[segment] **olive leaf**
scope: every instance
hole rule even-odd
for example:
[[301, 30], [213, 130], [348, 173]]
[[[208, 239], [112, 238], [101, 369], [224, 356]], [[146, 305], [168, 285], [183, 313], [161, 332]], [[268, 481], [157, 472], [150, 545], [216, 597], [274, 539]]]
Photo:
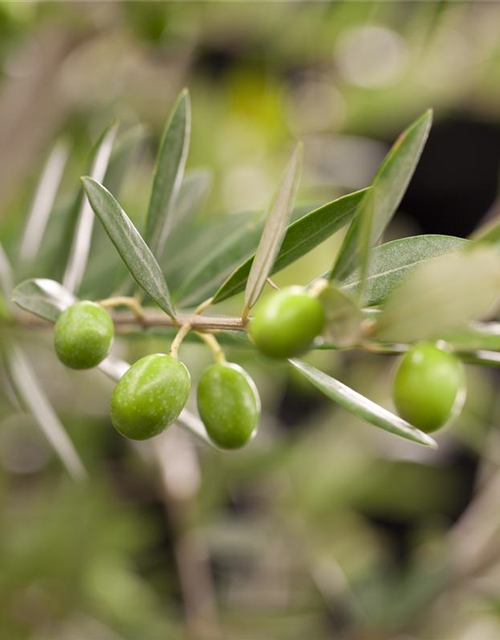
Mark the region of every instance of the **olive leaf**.
[[417, 443], [435, 448], [437, 447], [435, 441], [429, 436], [411, 425], [398, 416], [365, 397], [344, 384], [309, 364], [297, 359], [292, 359], [288, 361], [306, 378], [317, 388], [328, 397], [355, 415], [377, 427], [399, 436]]
[[302, 151], [302, 145], [298, 143], [286, 168], [279, 187], [273, 199], [256, 253], [248, 277], [245, 291], [243, 317], [246, 316], [259, 297], [280, 248], [284, 236], [287, 223], [292, 210], [299, 181]]
[[0, 290], [5, 299], [8, 301], [11, 295], [12, 289], [14, 285], [14, 276], [11, 264], [7, 255], [1, 243], [0, 244]]
[[77, 298], [61, 284], [53, 280], [40, 278], [26, 280], [16, 286], [12, 293], [12, 301], [21, 308], [35, 315], [51, 322], [55, 322], [61, 311], [77, 301]]
[[[365, 194], [367, 190], [362, 190], [339, 198], [320, 207], [308, 213], [290, 224], [287, 228], [283, 241], [276, 258], [270, 270], [269, 275], [276, 273], [306, 254], [351, 221], [358, 205]], [[238, 267], [220, 287], [214, 297], [214, 303], [220, 302], [238, 293], [244, 289], [255, 258], [255, 253]]]
[[382, 313], [377, 316], [375, 331], [379, 339], [390, 342], [412, 342], [416, 340], [438, 337], [455, 330], [467, 327], [472, 320], [482, 319], [489, 315], [499, 300], [500, 284], [500, 257], [495, 247], [485, 246], [478, 246], [472, 249], [434, 258], [421, 265], [393, 291], [386, 301]]
[[220, 284], [251, 251], [255, 249], [260, 237], [262, 229], [260, 215], [243, 213], [230, 217], [220, 229], [216, 226], [216, 237], [212, 240], [211, 245], [205, 256], [199, 259], [200, 253], [199, 248], [195, 256], [196, 265], [186, 277], [176, 294], [176, 299], [180, 305], [185, 306], [195, 305], [209, 297]]
[[26, 221], [25, 228], [21, 240], [19, 248], [18, 264], [20, 268], [27, 268], [33, 264], [39, 251], [50, 214], [53, 208], [57, 192], [59, 188], [68, 157], [69, 149], [67, 143], [61, 140], [54, 146], [48, 157], [39, 180]]
[[463, 329], [443, 335], [442, 337], [451, 348], [457, 351], [470, 351], [487, 350], [500, 351], [500, 323], [496, 322], [485, 323], [472, 321], [469, 326]]
[[94, 213], [98, 216], [109, 236], [133, 277], [148, 295], [170, 316], [175, 317], [168, 287], [162, 272], [151, 251], [135, 227], [114, 197], [101, 184], [89, 177], [84, 177], [83, 182], [86, 193]]
[[146, 221], [145, 239], [157, 259], [161, 257], [172, 222], [172, 217], [181, 186], [188, 153], [191, 122], [191, 111], [189, 93], [184, 88], [177, 100], [165, 129], [160, 145], [155, 167], [151, 194]]
[[402, 133], [382, 163], [373, 181], [371, 189], [367, 192], [361, 203], [340, 250], [331, 273], [331, 277], [341, 282], [358, 266], [360, 277], [358, 295], [363, 296], [371, 249], [377, 243], [398, 207], [416, 167], [428, 135], [432, 120], [432, 111], [428, 110], [406, 130]]
[[335, 348], [343, 348], [352, 347], [359, 344], [361, 336], [361, 325], [364, 315], [353, 297], [348, 293], [341, 290], [335, 283], [331, 283], [322, 290], [318, 296], [323, 308], [325, 316], [325, 322], [322, 334], [326, 341]]
[[88, 474], [74, 446], [46, 396], [27, 357], [20, 346], [11, 341], [8, 346], [3, 347], [5, 360], [10, 378], [21, 403], [30, 413], [65, 466], [68, 472], [75, 480], [80, 482], [87, 479]]
[[[471, 241], [456, 237], [439, 235], [421, 235], [395, 240], [376, 247], [373, 251], [369, 270], [366, 276], [366, 280], [369, 285], [367, 289], [367, 296], [364, 300], [364, 304], [368, 306], [377, 305], [384, 301], [394, 288], [420, 265], [435, 257], [451, 253], [467, 246]], [[360, 271], [357, 270], [341, 281], [342, 288], [353, 295], [358, 295], [361, 281]], [[327, 277], [328, 273], [322, 277]]]
[[[89, 255], [94, 221], [94, 216], [87, 200], [84, 198], [81, 203], [70, 252], [63, 279], [64, 287], [73, 292], [77, 292], [82, 282]], [[102, 182], [106, 173], [118, 127], [112, 123], [105, 131], [96, 145], [90, 175], [99, 182]]]

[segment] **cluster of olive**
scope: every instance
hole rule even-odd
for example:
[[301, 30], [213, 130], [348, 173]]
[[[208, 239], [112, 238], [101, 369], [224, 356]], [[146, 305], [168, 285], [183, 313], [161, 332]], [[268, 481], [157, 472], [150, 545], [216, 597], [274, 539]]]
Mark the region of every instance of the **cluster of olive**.
[[[121, 378], [114, 391], [111, 404], [111, 419], [117, 430], [131, 439], [142, 440], [158, 435], [178, 418], [190, 395], [191, 379], [187, 367], [175, 356], [164, 354], [152, 354], [139, 359]], [[464, 397], [464, 376], [461, 362], [452, 354], [434, 343], [420, 343], [408, 351], [398, 364], [393, 387], [393, 398], [400, 416], [426, 433], [438, 429], [460, 410]], [[210, 366], [202, 375], [197, 388], [197, 403], [200, 416], [212, 441], [221, 448], [233, 449], [243, 447], [255, 434], [260, 412], [260, 402], [257, 390], [250, 376], [238, 365], [222, 361]], [[298, 287], [291, 287], [274, 292], [258, 304], [249, 325], [249, 337], [259, 351], [271, 358], [291, 358], [306, 352], [323, 329], [325, 316], [321, 302], [315, 294]], [[114, 335], [114, 326], [110, 316], [102, 305], [82, 300], [61, 313], [55, 326], [55, 349], [60, 360], [73, 369], [87, 369], [98, 365], [109, 353]]]
[[[113, 393], [111, 404], [111, 418], [115, 427], [122, 435], [135, 440], [144, 440], [158, 435], [178, 418], [188, 399], [191, 388], [191, 378], [187, 367], [178, 359], [170, 355], [158, 353], [145, 356], [133, 364], [119, 381]], [[260, 402], [256, 387], [248, 374], [237, 364], [222, 362], [209, 366], [200, 378], [197, 391], [198, 410], [211, 440], [220, 448], [235, 449], [244, 446], [255, 433], [260, 413]], [[109, 354], [114, 336], [114, 327], [111, 317], [103, 306], [89, 301], [81, 301], [71, 306], [60, 314], [55, 327], [55, 350], [60, 360], [67, 366], [74, 369], [88, 369], [96, 366]]]

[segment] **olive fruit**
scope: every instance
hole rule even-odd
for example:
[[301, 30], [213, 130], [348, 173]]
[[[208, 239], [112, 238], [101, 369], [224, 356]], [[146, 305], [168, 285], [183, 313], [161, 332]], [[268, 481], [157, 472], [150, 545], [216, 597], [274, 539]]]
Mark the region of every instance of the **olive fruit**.
[[135, 440], [144, 440], [158, 435], [177, 419], [187, 401], [190, 392], [191, 382], [189, 371], [181, 361], [169, 355], [159, 353], [146, 356], [135, 362], [119, 381], [113, 393], [111, 404], [111, 419], [115, 427], [122, 435]]
[[114, 334], [114, 325], [109, 313], [100, 305], [90, 301], [79, 301], [66, 309], [60, 314], [55, 324], [54, 341], [56, 354], [62, 363], [73, 369], [87, 369], [97, 366], [108, 355], [112, 345]]
[[456, 356], [430, 342], [422, 342], [413, 347], [402, 357], [395, 375], [393, 390], [393, 400], [400, 416], [418, 428], [426, 432], [431, 432], [442, 426], [451, 418], [460, 412], [465, 398], [465, 386], [463, 365]]
[[307, 351], [314, 339], [322, 330], [324, 323], [324, 313], [323, 308], [319, 300], [306, 292], [300, 287], [294, 286], [274, 292], [267, 298], [261, 301], [257, 306], [249, 328], [250, 338], [259, 351], [272, 358], [287, 358], [296, 356]]
[[238, 365], [231, 363], [217, 363], [206, 369], [199, 382], [197, 390], [197, 401], [199, 413], [211, 440], [219, 447], [225, 449], [235, 449], [243, 447], [252, 437], [257, 427], [260, 411], [260, 399], [254, 383], [248, 374]]

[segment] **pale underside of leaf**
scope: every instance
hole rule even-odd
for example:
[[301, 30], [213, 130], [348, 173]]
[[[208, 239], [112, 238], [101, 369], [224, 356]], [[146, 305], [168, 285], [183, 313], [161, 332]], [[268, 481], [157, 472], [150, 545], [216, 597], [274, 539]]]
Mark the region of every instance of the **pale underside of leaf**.
[[299, 143], [295, 149], [283, 175], [282, 180], [271, 205], [253, 263], [249, 274], [245, 291], [243, 316], [246, 316], [259, 297], [280, 248], [285, 232], [288, 220], [292, 210], [299, 180], [302, 148]]
[[[93, 211], [89, 204], [88, 200], [84, 197], [79, 213], [72, 245], [63, 279], [63, 284], [70, 292], [77, 292], [83, 279], [90, 251], [94, 219]], [[90, 175], [98, 182], [103, 182], [110, 158], [118, 127], [114, 124], [104, 135], [93, 160]]]
[[26, 267], [32, 264], [38, 253], [51, 211], [52, 211], [56, 196], [62, 177], [68, 156], [69, 150], [68, 146], [64, 141], [59, 141], [52, 150], [46, 162], [29, 211], [25, 228], [19, 248], [19, 266]]
[[33, 417], [71, 476], [74, 480], [80, 482], [86, 480], [88, 476], [87, 472], [75, 448], [45, 394], [22, 348], [16, 344], [11, 342], [5, 352], [9, 371], [11, 375], [13, 384], [22, 403]]
[[312, 366], [300, 360], [294, 359], [288, 361], [317, 388], [328, 397], [336, 402], [341, 406], [362, 419], [384, 430], [420, 444], [435, 448], [437, 447], [435, 441], [429, 436], [411, 425], [398, 416], [365, 397], [344, 384]]

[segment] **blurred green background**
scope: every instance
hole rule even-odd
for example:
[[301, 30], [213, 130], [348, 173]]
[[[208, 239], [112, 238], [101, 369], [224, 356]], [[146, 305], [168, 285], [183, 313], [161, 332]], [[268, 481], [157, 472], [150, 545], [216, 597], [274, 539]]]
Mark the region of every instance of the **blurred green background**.
[[[47, 330], [21, 333], [33, 366], [89, 472], [89, 480], [79, 485], [70, 479], [34, 419], [22, 411], [2, 370], [0, 402], [0, 640], [152, 640], [168, 638], [399, 640], [496, 640], [500, 635], [500, 558], [498, 394], [495, 374], [469, 366], [469, 398], [461, 419], [438, 437], [440, 449], [433, 453], [374, 429], [333, 405], [283, 365], [272, 364], [242, 348], [230, 348], [229, 357], [249, 369], [261, 393], [264, 408], [259, 435], [243, 452], [222, 454], [202, 447], [174, 427], [163, 441], [163, 476], [148, 447], [131, 446], [113, 430], [107, 413], [112, 384], [97, 373], [70, 373], [57, 362]], [[265, 209], [295, 138], [305, 141], [305, 163], [298, 204], [310, 207], [367, 185], [389, 146], [403, 128], [430, 105], [435, 109], [435, 127], [413, 182], [388, 237], [427, 232], [466, 236], [483, 217], [496, 213], [500, 157], [500, 6], [494, 2], [218, 2], [20, 2], [0, 1], [0, 234], [7, 253], [13, 259], [40, 172], [55, 140], [63, 140], [69, 155], [54, 215], [66, 208], [85, 169], [91, 145], [114, 117], [127, 142], [126, 171], [118, 195], [133, 219], [140, 220], [147, 206], [155, 153], [166, 118], [179, 91], [188, 86], [194, 110], [188, 168], [208, 167], [213, 177], [199, 223], [229, 229], [233, 213]], [[393, 359], [356, 353], [318, 352], [309, 356], [314, 363], [389, 408]], [[304, 283], [330, 266], [340, 238], [334, 238], [276, 277], [277, 283]], [[157, 334], [120, 339], [116, 352], [129, 361], [169, 345], [165, 336]], [[95, 241], [86, 283], [89, 294], [98, 290], [115, 253]], [[49, 227], [43, 259], [32, 269], [35, 275], [57, 274], [63, 259]], [[186, 344], [182, 351], [195, 382], [211, 357], [201, 345]], [[181, 280], [190, 274], [175, 266], [190, 246], [184, 236], [164, 266]], [[237, 314], [241, 301], [235, 298], [222, 310]]]

